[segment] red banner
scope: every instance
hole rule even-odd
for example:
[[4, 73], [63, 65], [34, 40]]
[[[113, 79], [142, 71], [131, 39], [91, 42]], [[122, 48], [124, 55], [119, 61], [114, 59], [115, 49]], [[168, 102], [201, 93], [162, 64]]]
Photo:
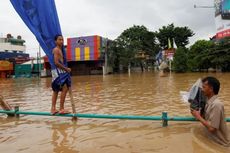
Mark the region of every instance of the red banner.
[[230, 35], [230, 29], [223, 31], [216, 34], [216, 38], [218, 39], [226, 37], [229, 37]]

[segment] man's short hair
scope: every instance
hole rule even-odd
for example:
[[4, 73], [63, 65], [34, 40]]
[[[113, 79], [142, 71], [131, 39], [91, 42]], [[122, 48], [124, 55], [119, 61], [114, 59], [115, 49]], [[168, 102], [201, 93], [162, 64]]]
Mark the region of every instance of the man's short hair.
[[60, 34], [56, 34], [58, 35], [55, 35], [54, 39], [56, 42], [59, 36], [64, 37]]
[[207, 81], [209, 86], [211, 86], [213, 89], [214, 94], [217, 95], [219, 92], [220, 87], [220, 83], [219, 80], [214, 77], [209, 76], [202, 79], [202, 81], [203, 83]]

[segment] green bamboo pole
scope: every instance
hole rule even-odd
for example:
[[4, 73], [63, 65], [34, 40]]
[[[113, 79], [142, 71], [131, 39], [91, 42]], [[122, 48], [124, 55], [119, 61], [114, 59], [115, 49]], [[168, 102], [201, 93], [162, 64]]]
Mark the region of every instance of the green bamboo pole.
[[[157, 120], [155, 121], [163, 120], [164, 122], [169, 121], [198, 121], [193, 117], [171, 117], [167, 116], [167, 112], [163, 112], [163, 115], [161, 116], [143, 116], [125, 115], [117, 115], [99, 114], [66, 114], [62, 115], [60, 114], [52, 115], [51, 113], [47, 112], [36, 112], [24, 111], [14, 110], [8, 111], [4, 110], [0, 110], [0, 114], [7, 114], [24, 115], [30, 115], [47, 116], [53, 116], [68, 117], [72, 117], [87, 118], [91, 118], [108, 119], [120, 119], [137, 120]], [[226, 118], [226, 121], [229, 122], [230, 122], [230, 118]]]
[[89, 118], [96, 118], [113, 119], [122, 119], [139, 120], [162, 120], [162, 117], [158, 116], [139, 116], [123, 115], [115, 115], [99, 114], [63, 114], [65, 115], [58, 114], [52, 115], [51, 113], [47, 112], [38, 112], [22, 111], [12, 111], [0, 110], [1, 115], [2, 114], [6, 114], [29, 115], [46, 116], [53, 116], [68, 117], [72, 117]]

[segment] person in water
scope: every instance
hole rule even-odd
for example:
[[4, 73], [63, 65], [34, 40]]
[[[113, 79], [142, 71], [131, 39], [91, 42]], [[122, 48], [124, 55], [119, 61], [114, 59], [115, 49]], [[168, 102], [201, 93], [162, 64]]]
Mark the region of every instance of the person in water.
[[195, 110], [191, 110], [191, 114], [198, 120], [202, 123], [205, 128], [205, 132], [207, 135], [209, 137], [216, 142], [224, 146], [228, 147], [230, 146], [230, 142], [229, 135], [226, 122], [225, 119], [224, 106], [220, 99], [219, 100], [218, 95], [220, 87], [220, 81], [213, 77], [207, 77], [202, 80], [202, 90], [207, 99], [204, 112], [204, 117], [202, 117], [199, 111]]
[[[66, 79], [66, 75], [71, 72], [71, 69], [67, 67], [65, 63], [64, 62], [64, 57], [62, 57], [66, 54], [63, 54], [63, 36], [61, 35], [56, 35], [54, 39], [55, 41], [56, 46], [52, 51], [54, 58], [54, 63], [56, 67], [55, 69], [52, 69], [52, 88], [53, 92], [52, 99], [51, 114], [54, 115], [57, 113], [61, 114], [65, 114], [70, 113], [70, 112], [64, 109], [64, 104], [67, 92], [68, 92], [70, 85], [71, 87], [71, 82]], [[56, 103], [59, 91], [61, 91], [60, 102], [60, 109], [58, 112], [56, 108]]]

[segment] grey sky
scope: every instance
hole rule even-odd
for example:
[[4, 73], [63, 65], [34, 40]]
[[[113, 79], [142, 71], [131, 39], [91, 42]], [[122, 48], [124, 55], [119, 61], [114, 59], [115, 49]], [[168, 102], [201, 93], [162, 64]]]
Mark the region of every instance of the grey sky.
[[[196, 34], [190, 40], [191, 44], [200, 39], [208, 39], [215, 34], [215, 30], [214, 9], [194, 9], [194, 4], [201, 5], [213, 6], [213, 0], [55, 0], [61, 26], [63, 34], [65, 38], [70, 37], [93, 35], [95, 34], [112, 39], [116, 38], [123, 30], [134, 25], [144, 25], [150, 30], [155, 31], [164, 25], [173, 23], [177, 26], [187, 26], [193, 30]], [[35, 38], [25, 25], [17, 14], [9, 1], [10, 0], [1, 0], [0, 9], [0, 35], [3, 36], [10, 32], [13, 36], [21, 35], [26, 40], [27, 52], [33, 56], [35, 56], [38, 49], [38, 44]]]

